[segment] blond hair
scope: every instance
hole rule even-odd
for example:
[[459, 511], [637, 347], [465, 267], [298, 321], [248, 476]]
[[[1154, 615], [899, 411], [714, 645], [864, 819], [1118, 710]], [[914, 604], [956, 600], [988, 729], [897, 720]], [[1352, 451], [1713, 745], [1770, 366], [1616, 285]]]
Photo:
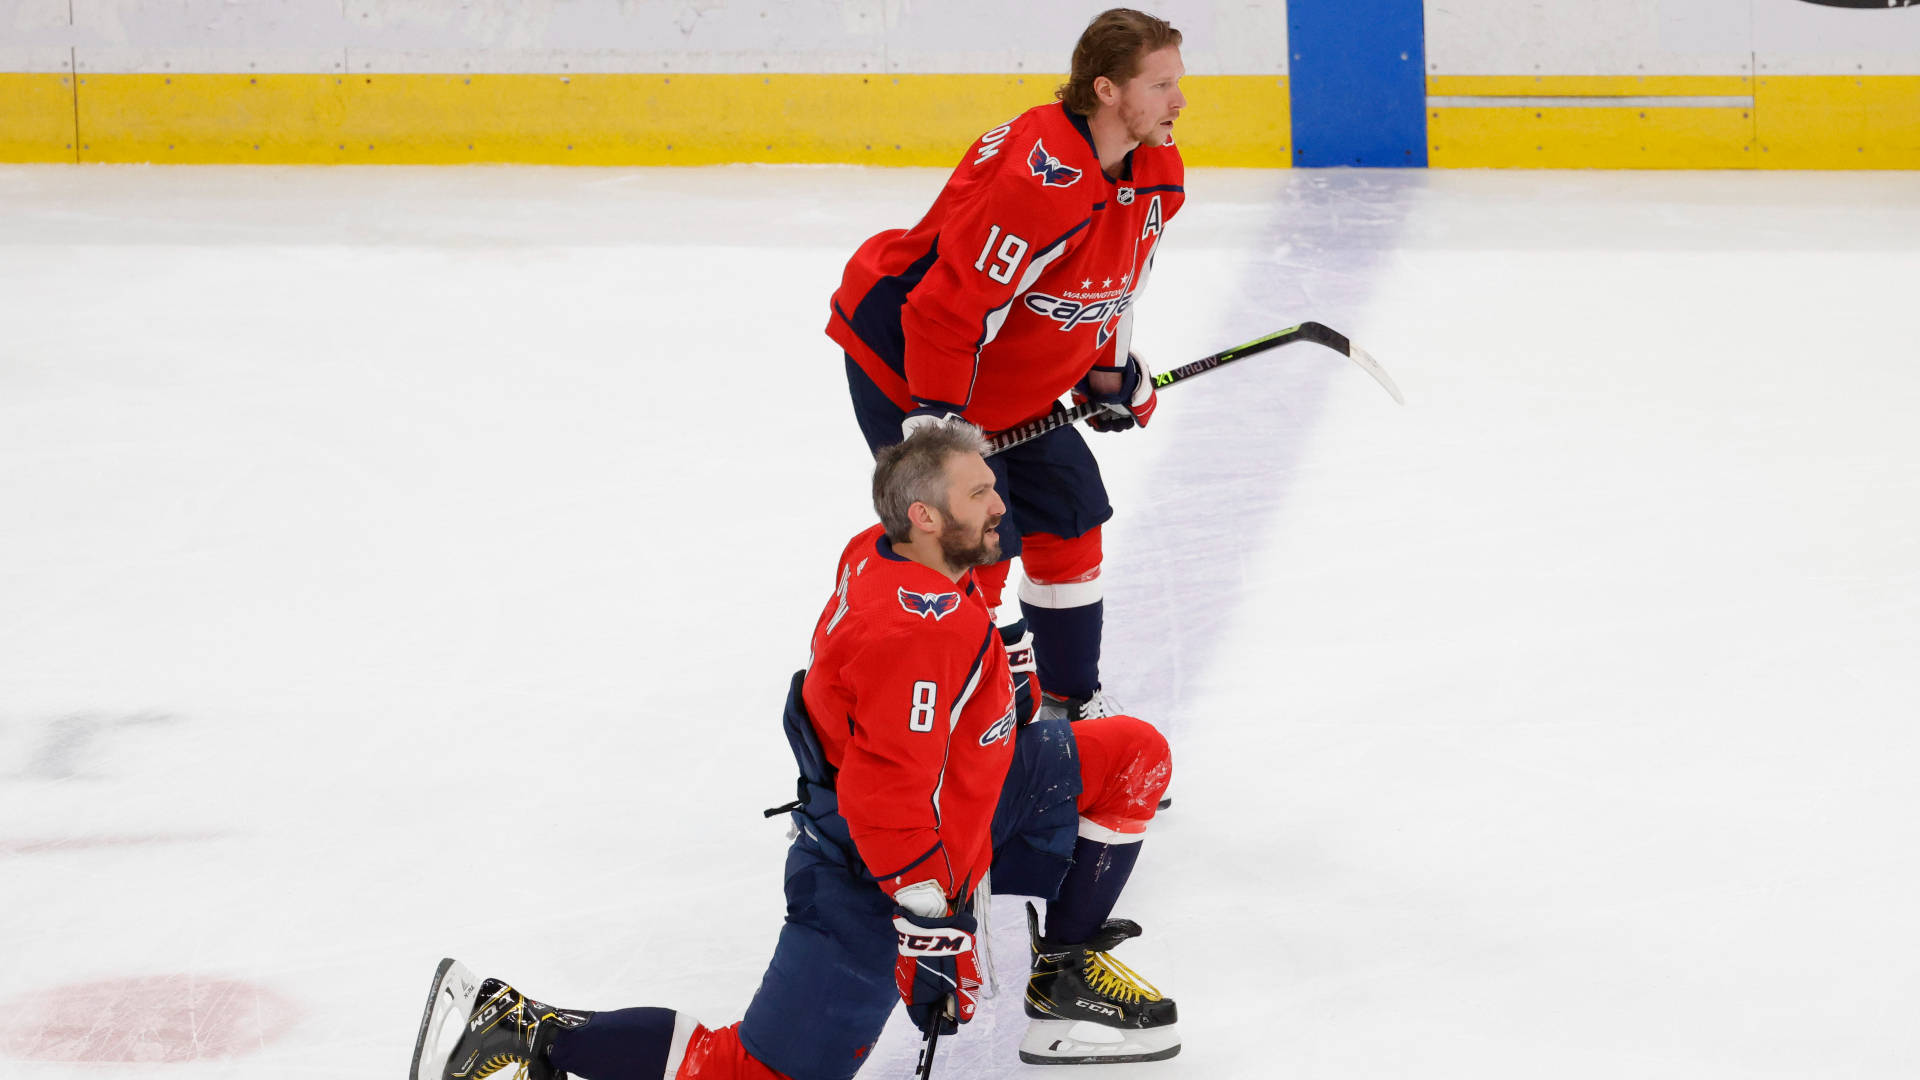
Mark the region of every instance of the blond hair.
[[1166, 21], [1133, 9], [1115, 7], [1095, 17], [1084, 31], [1074, 49], [1069, 81], [1056, 89], [1056, 97], [1071, 111], [1082, 116], [1091, 116], [1101, 105], [1093, 85], [1096, 79], [1104, 76], [1117, 85], [1123, 85], [1138, 73], [1145, 56], [1162, 48], [1181, 46], [1182, 34]]

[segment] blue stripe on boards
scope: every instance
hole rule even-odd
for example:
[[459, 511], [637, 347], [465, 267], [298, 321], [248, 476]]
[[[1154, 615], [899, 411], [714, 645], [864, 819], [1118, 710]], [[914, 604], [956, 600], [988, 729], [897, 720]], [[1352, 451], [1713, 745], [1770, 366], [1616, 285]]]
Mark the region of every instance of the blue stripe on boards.
[[1295, 166], [1426, 166], [1427, 160], [1422, 0], [1288, 0], [1292, 132]]

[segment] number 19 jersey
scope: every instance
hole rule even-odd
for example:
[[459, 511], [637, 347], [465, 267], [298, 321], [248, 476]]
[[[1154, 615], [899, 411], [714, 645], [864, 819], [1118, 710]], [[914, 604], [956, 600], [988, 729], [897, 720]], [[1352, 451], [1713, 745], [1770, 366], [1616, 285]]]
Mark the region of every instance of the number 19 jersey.
[[1175, 147], [1141, 145], [1126, 157], [1115, 180], [1103, 174], [1086, 121], [1057, 103], [1034, 108], [981, 136], [969, 149], [926, 216], [910, 229], [881, 232], [864, 243], [849, 262], [833, 301], [827, 332], [903, 412], [924, 405], [941, 406], [992, 432], [1041, 416], [1094, 365], [1115, 366], [1125, 360], [1130, 344], [1132, 303], [1146, 282], [1162, 232], [1184, 201], [1184, 168]]

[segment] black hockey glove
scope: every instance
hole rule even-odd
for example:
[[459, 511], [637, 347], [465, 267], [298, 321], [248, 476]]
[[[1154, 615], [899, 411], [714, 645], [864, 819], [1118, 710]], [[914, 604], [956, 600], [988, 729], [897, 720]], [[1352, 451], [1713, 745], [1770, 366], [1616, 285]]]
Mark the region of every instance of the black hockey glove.
[[[1105, 409], [1086, 418], [1086, 423], [1095, 430], [1104, 432], [1129, 430], [1137, 425], [1145, 428], [1157, 406], [1157, 396], [1151, 372], [1137, 354], [1129, 353], [1125, 364], [1120, 367], [1095, 366], [1072, 390], [1072, 399], [1076, 405], [1086, 402], [1104, 405]], [[1121, 373], [1121, 387], [1117, 393], [1107, 394], [1095, 392], [1091, 386], [1091, 372]]]

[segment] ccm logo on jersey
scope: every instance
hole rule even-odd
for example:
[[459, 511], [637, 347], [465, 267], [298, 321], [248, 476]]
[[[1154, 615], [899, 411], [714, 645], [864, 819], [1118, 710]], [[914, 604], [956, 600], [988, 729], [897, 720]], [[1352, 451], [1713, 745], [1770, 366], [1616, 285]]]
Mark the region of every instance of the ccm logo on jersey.
[[1064, 165], [1058, 159], [1047, 152], [1038, 139], [1030, 152], [1028, 164], [1034, 176], [1041, 178], [1043, 186], [1069, 187], [1080, 178], [1082, 171]]
[[924, 618], [930, 615], [937, 621], [956, 610], [962, 601], [958, 592], [920, 593], [897, 587], [897, 596], [904, 610]]
[[989, 727], [979, 739], [979, 745], [986, 747], [1012, 734], [1016, 725], [1016, 709], [1011, 704], [1006, 714]]

